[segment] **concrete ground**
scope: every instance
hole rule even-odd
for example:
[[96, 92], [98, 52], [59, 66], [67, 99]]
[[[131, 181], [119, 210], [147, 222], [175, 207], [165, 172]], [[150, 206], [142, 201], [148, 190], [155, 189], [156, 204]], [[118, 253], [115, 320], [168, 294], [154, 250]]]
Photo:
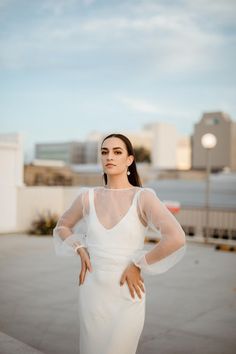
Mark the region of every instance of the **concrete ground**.
[[[147, 293], [146, 316], [144, 328], [136, 354], [234, 354], [236, 350], [236, 253], [217, 251], [211, 246], [201, 244], [187, 243], [187, 253], [180, 263], [166, 273], [158, 276], [144, 276]], [[79, 257], [57, 257], [54, 252], [51, 236], [42, 237], [23, 235], [0, 235], [0, 332], [0, 354], [13, 354], [17, 353], [32, 354], [40, 353], [49, 354], [79, 354], [78, 345], [78, 314], [77, 310], [78, 282], [80, 263]], [[155, 244], [147, 244], [145, 248], [152, 248]]]

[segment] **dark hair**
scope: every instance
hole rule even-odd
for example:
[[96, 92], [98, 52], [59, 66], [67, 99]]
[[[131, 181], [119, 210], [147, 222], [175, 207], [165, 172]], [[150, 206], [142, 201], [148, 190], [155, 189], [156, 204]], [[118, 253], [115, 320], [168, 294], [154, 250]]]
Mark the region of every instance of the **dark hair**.
[[[125, 136], [121, 134], [115, 133], [114, 133], [105, 137], [102, 142], [101, 146], [106, 139], [113, 137], [121, 139], [124, 143], [125, 143], [128, 155], [128, 156], [133, 155], [134, 157], [134, 159], [132, 163], [129, 167], [130, 175], [127, 175], [129, 181], [133, 186], [137, 186], [142, 187], [142, 185], [136, 166], [135, 155], [133, 147], [129, 139]], [[103, 173], [103, 177], [105, 182], [106, 185], [107, 183], [107, 174], [105, 173]]]

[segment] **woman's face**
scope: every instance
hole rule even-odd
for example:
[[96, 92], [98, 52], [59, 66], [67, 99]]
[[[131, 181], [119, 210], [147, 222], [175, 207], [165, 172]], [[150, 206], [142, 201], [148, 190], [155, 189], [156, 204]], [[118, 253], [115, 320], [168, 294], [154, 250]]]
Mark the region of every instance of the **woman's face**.
[[128, 154], [126, 146], [124, 142], [120, 139], [116, 137], [113, 137], [106, 139], [103, 143], [101, 147], [101, 159], [103, 170], [107, 175], [114, 175], [118, 174], [127, 173], [128, 166], [132, 163], [134, 158], [132, 155], [128, 156]]

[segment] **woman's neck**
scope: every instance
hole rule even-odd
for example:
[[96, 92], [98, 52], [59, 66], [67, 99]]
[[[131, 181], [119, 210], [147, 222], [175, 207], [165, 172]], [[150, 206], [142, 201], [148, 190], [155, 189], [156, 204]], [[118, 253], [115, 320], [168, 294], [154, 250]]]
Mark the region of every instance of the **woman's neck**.
[[108, 177], [107, 181], [106, 188], [113, 189], [124, 189], [134, 187], [128, 180], [126, 176], [125, 177], [124, 179], [119, 177], [120, 178], [110, 178]]

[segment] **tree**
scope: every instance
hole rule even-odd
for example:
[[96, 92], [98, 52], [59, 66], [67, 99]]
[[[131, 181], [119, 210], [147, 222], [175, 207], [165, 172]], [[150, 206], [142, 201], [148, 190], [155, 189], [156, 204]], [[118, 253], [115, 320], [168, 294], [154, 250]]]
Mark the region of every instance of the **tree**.
[[135, 147], [134, 150], [135, 155], [137, 163], [138, 162], [151, 162], [150, 151], [144, 147], [142, 146], [138, 147]]

